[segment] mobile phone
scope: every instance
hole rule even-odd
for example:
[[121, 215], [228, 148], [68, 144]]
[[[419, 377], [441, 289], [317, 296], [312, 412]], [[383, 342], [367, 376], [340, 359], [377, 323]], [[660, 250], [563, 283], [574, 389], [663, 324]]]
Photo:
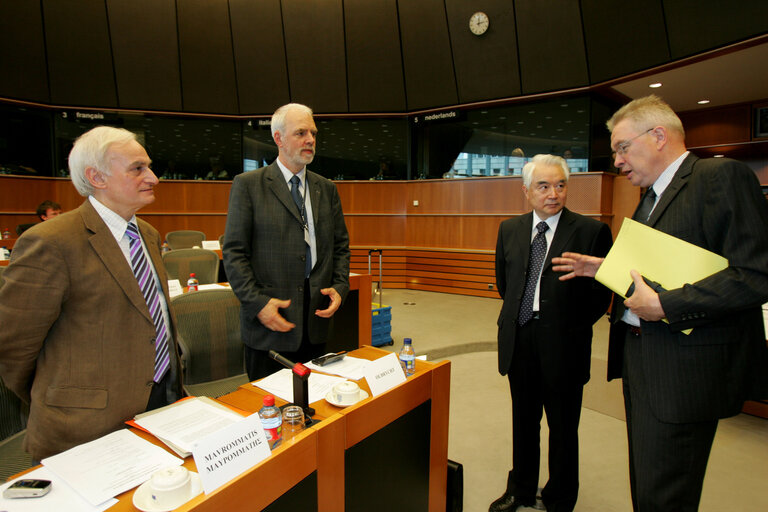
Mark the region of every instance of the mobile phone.
[[32, 498], [41, 497], [47, 494], [51, 489], [52, 484], [50, 480], [30, 479], [23, 479], [17, 481], [3, 491], [3, 497], [8, 499], [21, 498]]
[[345, 357], [345, 353], [341, 353], [337, 354], [328, 354], [319, 358], [312, 359], [312, 363], [318, 366], [324, 366], [343, 359]]

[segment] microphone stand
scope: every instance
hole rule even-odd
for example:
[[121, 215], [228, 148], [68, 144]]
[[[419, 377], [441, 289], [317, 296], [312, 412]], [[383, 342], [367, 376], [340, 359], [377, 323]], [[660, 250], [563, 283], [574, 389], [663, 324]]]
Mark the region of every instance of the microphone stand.
[[293, 383], [293, 402], [304, 410], [305, 418], [305, 422], [308, 426], [313, 422], [312, 417], [315, 413], [315, 410], [309, 406], [308, 380], [312, 371], [301, 363], [294, 363], [273, 350], [269, 350], [269, 356], [287, 368], [292, 369]]

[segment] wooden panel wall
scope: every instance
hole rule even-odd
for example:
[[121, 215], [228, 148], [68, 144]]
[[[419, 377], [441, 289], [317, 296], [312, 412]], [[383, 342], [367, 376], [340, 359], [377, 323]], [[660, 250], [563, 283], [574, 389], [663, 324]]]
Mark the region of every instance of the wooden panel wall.
[[[520, 95], [520, 77], [514, 4], [507, 0], [486, 0], [479, 4], [462, 0], [446, 0], [446, 7], [458, 89], [459, 101], [464, 103]], [[482, 36], [475, 36], [468, 28], [468, 20], [480, 7], [489, 16], [490, 22], [488, 30]]]
[[319, 112], [344, 112], [348, 110], [344, 36], [344, 17], [341, 0], [315, 0], [311, 2], [304, 0], [283, 0], [282, 4], [286, 51], [289, 56], [288, 63], [288, 71], [292, 101], [306, 104]]
[[[670, 60], [670, 54], [666, 34], [663, 9], [661, 0], [638, 0], [618, 4], [613, 0], [582, 0], [581, 5], [585, 40], [589, 66], [590, 82], [597, 83], [659, 65]], [[632, 19], [632, 30], [616, 30], [627, 22]]]
[[119, 105], [124, 108], [138, 108], [162, 110], [182, 110], [179, 65], [179, 54], [176, 33], [177, 24], [176, 13], [176, 4], [174, 0], [133, 0], [129, 2], [118, 0], [107, 0], [110, 33]]
[[439, 106], [454, 105], [458, 100], [452, 52], [445, 15], [445, 3], [441, 0], [400, 1], [399, 6], [400, 34], [402, 43], [407, 103], [408, 110]]
[[43, 31], [41, 6], [39, 2], [22, 2], [8, 1], [0, 3], [0, 47], [3, 55], [0, 61], [0, 94], [13, 98], [21, 98], [41, 102], [50, 102]]
[[[0, 3], [0, 96], [58, 105], [248, 115], [265, 115], [289, 100], [307, 103], [320, 113], [369, 112], [407, 112], [588, 85], [759, 35], [767, 31], [768, 1], [744, 0], [726, 5], [716, 0], [641, 0], [620, 4], [611, 0], [485, 0], [481, 3], [461, 0], [75, 0], [7, 1]], [[479, 38], [469, 33], [468, 19], [475, 10], [484, 10], [490, 17], [490, 29]]]
[[344, 0], [344, 8], [349, 106], [350, 112], [401, 112], [406, 110], [405, 94], [396, 0]]
[[44, 27], [51, 95], [51, 101], [55, 104], [86, 106], [94, 105], [117, 106], [117, 96], [105, 0], [43, 0]]
[[197, 112], [235, 114], [239, 112], [228, 4], [226, 0], [185, 0], [177, 3], [178, 35], [181, 59], [180, 63], [181, 71], [183, 106], [185, 110]]
[[[520, 176], [461, 180], [387, 181], [342, 181], [337, 184], [353, 249], [352, 268], [353, 272], [366, 272], [368, 249], [384, 249], [384, 283], [386, 287], [399, 287], [494, 297], [497, 293], [487, 286], [493, 283], [493, 256], [499, 224], [505, 219], [528, 210], [522, 191]], [[203, 231], [208, 239], [217, 239], [224, 231], [231, 182], [193, 181], [161, 181], [156, 188], [156, 202], [139, 212], [139, 216], [150, 223], [163, 235], [172, 230], [191, 229]], [[35, 221], [34, 209], [44, 198], [59, 201], [66, 212], [77, 207], [83, 202], [68, 179], [0, 176], [0, 228], [14, 229], [17, 224]], [[614, 175], [598, 173], [572, 174], [569, 186], [568, 208], [611, 224], [613, 212], [607, 209], [617, 203], [610, 197], [614, 192]], [[627, 193], [632, 210], [636, 204], [637, 189], [631, 186]], [[378, 274], [378, 259], [374, 257], [374, 275]]]
[[516, 0], [515, 7], [517, 17], [518, 39], [522, 80], [523, 94], [588, 85], [586, 54], [581, 23], [580, 7], [578, 2], [562, 2], [558, 0]]
[[672, 59], [681, 58], [755, 35], [763, 34], [768, 28], [768, 3], [764, 0], [741, 0], [735, 4], [737, 8], [724, 10], [724, 4], [718, 0], [664, 0], [664, 10]]
[[258, 2], [251, 0], [229, 0], [240, 110], [241, 113], [271, 113], [280, 105], [288, 103], [290, 99], [280, 0], [262, 0]]

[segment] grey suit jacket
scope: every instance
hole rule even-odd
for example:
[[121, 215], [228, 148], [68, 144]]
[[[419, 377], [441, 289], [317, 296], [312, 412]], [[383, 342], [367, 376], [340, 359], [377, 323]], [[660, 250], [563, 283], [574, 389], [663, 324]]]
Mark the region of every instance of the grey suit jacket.
[[[0, 292], [0, 374], [5, 384], [31, 406], [25, 445], [34, 458], [41, 459], [116, 430], [135, 415], [145, 411], [153, 381], [155, 327], [134, 274], [109, 229], [87, 199], [79, 208], [33, 227], [19, 238], [13, 250], [11, 262], [4, 275], [6, 282]], [[139, 219], [138, 225], [167, 298], [167, 279], [160, 253], [160, 235], [149, 224]], [[177, 389], [181, 389], [175, 322], [171, 314], [172, 365]]]
[[[300, 345], [304, 326], [303, 315], [306, 246], [300, 216], [278, 164], [275, 162], [268, 166], [235, 177], [231, 190], [223, 250], [223, 259], [228, 279], [241, 303], [241, 331], [245, 345], [259, 350], [296, 351]], [[349, 289], [349, 238], [337, 189], [333, 182], [307, 170], [307, 176], [316, 236], [317, 258], [309, 278], [310, 294], [308, 333], [311, 343], [317, 344], [326, 342], [329, 320], [314, 315], [315, 309], [326, 309], [329, 299], [320, 293], [321, 288], [333, 287], [344, 299]], [[290, 306], [279, 313], [297, 326], [285, 334], [271, 331], [262, 325], [256, 316], [271, 298], [292, 300]]]
[[[662, 421], [675, 423], [705, 421], [738, 414], [747, 398], [765, 398], [768, 394], [768, 354], [762, 322], [761, 305], [768, 300], [768, 204], [762, 194], [754, 172], [742, 163], [727, 159], [699, 159], [691, 153], [684, 161], [652, 212], [649, 223], [654, 228], [726, 257], [729, 261], [728, 268], [698, 282], [660, 293], [660, 301], [670, 323], [641, 321], [643, 367], [650, 394], [649, 399], [655, 415]], [[614, 314], [610, 335], [608, 379], [621, 376], [625, 324]], [[693, 327], [690, 336], [680, 332]]]
[[[541, 351], [544, 377], [553, 387], [584, 385], [589, 379], [592, 332], [592, 325], [606, 312], [611, 296], [610, 290], [590, 278], [577, 278], [567, 281], [559, 281], [560, 274], [552, 270], [552, 258], [568, 251], [600, 256], [606, 255], [612, 244], [610, 229], [606, 224], [574, 213], [564, 208], [544, 263], [540, 285], [539, 342], [547, 345], [547, 349]], [[533, 214], [529, 213], [502, 222], [499, 229], [496, 252], [496, 285], [504, 301], [498, 321], [498, 351], [499, 371], [503, 375], [508, 372], [513, 359], [519, 309], [524, 292], [530, 250]]]

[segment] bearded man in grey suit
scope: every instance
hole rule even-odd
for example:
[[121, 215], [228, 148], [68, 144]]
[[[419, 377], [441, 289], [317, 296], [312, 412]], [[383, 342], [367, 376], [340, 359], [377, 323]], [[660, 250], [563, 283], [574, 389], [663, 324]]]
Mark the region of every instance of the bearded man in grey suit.
[[549, 479], [542, 492], [542, 499], [549, 512], [569, 512], [573, 510], [578, 497], [578, 434], [583, 388], [590, 376], [592, 326], [607, 310], [611, 296], [610, 290], [590, 279], [582, 278], [563, 283], [552, 269], [551, 256], [569, 250], [604, 256], [611, 247], [611, 232], [606, 224], [577, 214], [565, 208], [569, 170], [564, 158], [552, 155], [537, 155], [523, 167], [523, 190], [534, 211], [502, 222], [498, 234], [495, 262], [497, 288], [504, 302], [498, 321], [498, 366], [500, 374], [508, 376], [512, 400], [513, 420], [513, 470], [509, 471], [506, 492], [489, 507], [490, 512], [512, 511], [535, 503], [539, 474], [541, 417], [545, 410], [549, 427]]
[[[729, 267], [701, 280], [670, 291], [647, 282], [633, 269], [634, 292], [625, 301], [618, 297], [612, 308], [608, 369], [608, 379], [622, 377], [628, 433], [630, 479], [634, 511], [697, 511], [708, 459], [719, 419], [739, 414], [745, 399], [768, 397], [768, 354], [762, 322], [761, 306], [768, 298], [768, 207], [754, 172], [742, 163], [724, 158], [700, 159], [686, 150], [682, 122], [670, 107], [655, 95], [634, 100], [617, 111], [608, 122], [616, 166], [635, 186], [649, 187], [634, 216], [635, 220], [727, 258]], [[555, 270], [567, 272], [561, 279], [583, 276], [594, 276], [603, 259], [567, 252], [555, 260]]]
[[79, 208], [29, 228], [17, 241], [0, 295], [0, 374], [6, 386], [31, 406], [24, 447], [37, 461], [116, 430], [137, 414], [169, 403], [181, 397], [181, 379], [174, 318], [167, 307], [167, 277], [161, 258], [159, 233], [134, 213], [155, 200], [154, 187], [159, 181], [151, 169], [149, 156], [130, 131], [103, 126], [92, 129], [77, 139], [69, 156], [70, 175], [79, 193], [88, 198]]
[[245, 346], [246, 369], [251, 380], [262, 378], [283, 367], [267, 356], [273, 350], [296, 362], [303, 362], [323, 354], [331, 318], [338, 309], [349, 290], [349, 238], [337, 189], [331, 181], [305, 168], [314, 159], [317, 130], [310, 108], [299, 104], [281, 106], [272, 116], [271, 127], [273, 138], [278, 147], [278, 158], [271, 165], [237, 176], [232, 184], [223, 249], [223, 258], [228, 279], [241, 304], [241, 330]]

